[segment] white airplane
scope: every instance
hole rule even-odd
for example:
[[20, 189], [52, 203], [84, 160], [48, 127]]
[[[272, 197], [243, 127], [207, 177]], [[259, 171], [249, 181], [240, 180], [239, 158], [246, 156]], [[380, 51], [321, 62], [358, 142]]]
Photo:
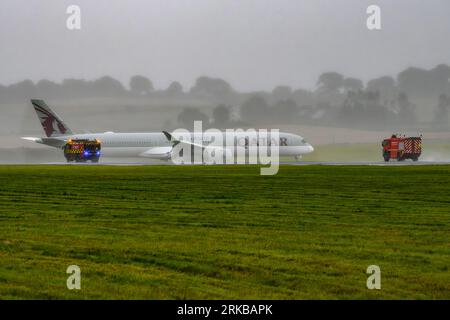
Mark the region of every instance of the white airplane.
[[[174, 138], [172, 134], [165, 131], [161, 132], [131, 133], [117, 133], [113, 132], [78, 134], [73, 132], [46, 104], [43, 100], [37, 100], [33, 99], [31, 102], [37, 114], [41, 124], [47, 137], [21, 137], [23, 139], [57, 148], [63, 148], [69, 140], [86, 139], [92, 140], [97, 139], [101, 142], [101, 150], [102, 156], [109, 157], [142, 157], [163, 160], [170, 160], [172, 151], [175, 145], [179, 143], [183, 143], [188, 144], [194, 147], [199, 147], [198, 144], [185, 140], [181, 141]], [[306, 154], [311, 153], [314, 149], [303, 137], [294, 134], [279, 132], [279, 141], [270, 142], [279, 146], [279, 156], [293, 156], [297, 159]], [[242, 132], [223, 132], [224, 138], [235, 142], [235, 147], [247, 147], [249, 143], [248, 138], [248, 133]], [[194, 135], [201, 134], [203, 143], [200, 147], [205, 148], [220, 148], [211, 143], [213, 139], [207, 132], [201, 133], [196, 132]]]

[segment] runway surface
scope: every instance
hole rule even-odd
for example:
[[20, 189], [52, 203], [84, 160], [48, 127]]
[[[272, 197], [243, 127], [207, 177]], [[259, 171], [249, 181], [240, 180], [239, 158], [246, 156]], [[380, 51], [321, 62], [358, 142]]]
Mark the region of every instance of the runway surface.
[[[291, 161], [280, 162], [280, 165], [294, 165], [298, 166], [311, 165], [343, 166], [411, 166], [444, 165], [450, 165], [450, 161], [419, 161], [415, 162], [411, 161], [400, 161], [402, 162], [393, 161], [389, 162], [379, 161], [339, 162], [302, 161], [295, 162]], [[101, 166], [165, 166], [175, 166], [176, 164], [164, 161], [156, 162], [106, 162], [92, 163], [89, 162], [85, 163], [77, 163], [55, 162], [45, 162], [32, 164], [28, 163], [3, 163], [3, 165], [62, 165]], [[201, 164], [183, 164], [186, 165], [203, 165]]]
[[443, 162], [429, 161], [419, 161], [415, 162], [411, 161], [406, 161], [396, 162], [398, 161], [386, 162], [382, 161], [376, 162], [371, 161], [363, 162], [310, 162], [306, 161], [304, 162], [282, 162], [279, 164], [300, 165], [326, 165], [349, 166], [356, 166], [360, 165], [367, 166], [409, 166], [416, 165], [414, 166], [421, 165], [449, 165], [450, 161]]

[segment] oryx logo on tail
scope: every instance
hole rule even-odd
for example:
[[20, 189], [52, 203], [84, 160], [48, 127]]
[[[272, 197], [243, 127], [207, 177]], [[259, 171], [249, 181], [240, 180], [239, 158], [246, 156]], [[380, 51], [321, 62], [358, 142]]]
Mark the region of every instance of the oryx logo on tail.
[[33, 99], [31, 101], [38, 116], [42, 126], [45, 132], [47, 137], [62, 135], [69, 135], [73, 133], [64, 123], [46, 104], [43, 100], [37, 100]]

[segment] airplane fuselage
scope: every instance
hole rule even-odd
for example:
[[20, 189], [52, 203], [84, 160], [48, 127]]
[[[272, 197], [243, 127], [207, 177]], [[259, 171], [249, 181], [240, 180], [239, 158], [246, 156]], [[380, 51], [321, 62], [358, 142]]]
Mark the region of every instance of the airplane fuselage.
[[[52, 111], [44, 101], [39, 99], [32, 99], [31, 102], [47, 137], [22, 137], [23, 139], [58, 148], [64, 148], [69, 140], [99, 140], [101, 144], [101, 155], [107, 157], [145, 157], [154, 159], [173, 160], [189, 148], [191, 152], [194, 148], [196, 155], [201, 148], [207, 160], [216, 157], [213, 155], [222, 153], [227, 156], [255, 155], [255, 148], [258, 155], [263, 155], [265, 150], [270, 149], [270, 154], [281, 156], [293, 156], [297, 157], [314, 151], [313, 147], [300, 136], [275, 130], [240, 130], [242, 129], [220, 131], [212, 129], [203, 131], [194, 125], [195, 131], [191, 133], [183, 130], [176, 130], [173, 134], [166, 131], [160, 132], [134, 133], [116, 133], [112, 132], [75, 134], [56, 113]], [[179, 151], [179, 146], [183, 146], [183, 150]]]
[[[102, 156], [109, 157], [140, 157], [159, 158], [163, 159], [172, 146], [172, 144], [162, 132], [136, 133], [122, 133], [107, 132], [103, 133], [75, 134], [64, 136], [52, 137], [63, 142], [72, 139], [96, 139], [100, 140], [102, 147]], [[270, 142], [264, 139], [248, 138], [248, 134], [244, 132], [222, 132], [223, 141], [232, 141], [232, 146], [244, 148], [248, 146], [263, 145], [279, 145], [279, 156], [300, 156], [309, 153], [313, 151], [313, 147], [300, 136], [294, 134], [279, 132], [279, 139], [272, 138]], [[201, 133], [193, 133], [193, 138], [197, 139], [206, 145], [215, 145], [220, 146], [216, 142], [213, 135], [206, 132]]]

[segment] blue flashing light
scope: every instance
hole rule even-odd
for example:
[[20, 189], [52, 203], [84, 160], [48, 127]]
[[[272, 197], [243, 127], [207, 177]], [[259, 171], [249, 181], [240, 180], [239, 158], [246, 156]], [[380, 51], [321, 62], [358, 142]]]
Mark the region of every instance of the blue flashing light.
[[100, 151], [97, 151], [96, 154], [98, 156], [100, 156]]
[[89, 155], [89, 152], [88, 151], [84, 151], [84, 155], [87, 156]]

